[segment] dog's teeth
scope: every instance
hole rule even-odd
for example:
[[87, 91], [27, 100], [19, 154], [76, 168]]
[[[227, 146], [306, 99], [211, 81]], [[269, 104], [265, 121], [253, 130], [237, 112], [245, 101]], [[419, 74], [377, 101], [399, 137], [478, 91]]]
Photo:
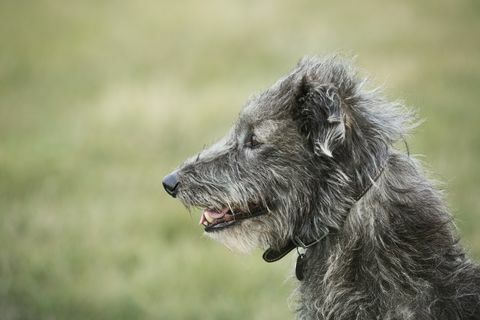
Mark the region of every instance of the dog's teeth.
[[216, 219], [212, 217], [207, 213], [205, 213], [205, 217], [206, 219], [209, 223], [213, 223], [215, 220]]
[[205, 215], [203, 212], [200, 218], [199, 223], [200, 225], [204, 225], [204, 227], [207, 223], [205, 216]]

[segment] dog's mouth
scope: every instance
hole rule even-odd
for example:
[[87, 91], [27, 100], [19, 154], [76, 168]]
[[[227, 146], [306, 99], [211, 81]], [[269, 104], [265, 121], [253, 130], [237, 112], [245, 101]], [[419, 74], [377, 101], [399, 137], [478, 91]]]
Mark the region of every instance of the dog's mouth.
[[200, 218], [199, 224], [203, 225], [206, 232], [211, 232], [220, 230], [225, 229], [232, 226], [242, 220], [243, 220], [259, 216], [267, 213], [267, 210], [263, 209], [259, 206], [255, 206], [247, 212], [243, 212], [226, 208], [220, 210], [212, 209], [208, 208], [204, 210]]
[[210, 209], [206, 208], [203, 212], [200, 218], [199, 224], [204, 225], [205, 231], [209, 232], [217, 230], [223, 229], [231, 225], [235, 222], [233, 212], [228, 208], [220, 210]]

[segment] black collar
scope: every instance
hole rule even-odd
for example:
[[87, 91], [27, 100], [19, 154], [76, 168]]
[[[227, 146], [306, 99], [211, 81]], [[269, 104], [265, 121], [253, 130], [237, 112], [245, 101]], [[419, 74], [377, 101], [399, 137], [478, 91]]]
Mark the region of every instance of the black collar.
[[[267, 249], [262, 256], [265, 261], [271, 263], [279, 260], [282, 258], [294, 249], [297, 248], [298, 254], [295, 271], [296, 276], [299, 281], [304, 280], [304, 269], [306, 261], [306, 257], [305, 253], [307, 249], [317, 244], [325, 238], [330, 232], [328, 228], [325, 228], [322, 234], [316, 239], [305, 244], [300, 238], [296, 236], [292, 239], [290, 239], [286, 245], [278, 250], [275, 250], [271, 248]], [[298, 248], [305, 249], [301, 253]]]
[[329, 228], [325, 228], [320, 236], [316, 239], [312, 241], [305, 243], [297, 236], [294, 236], [294, 238], [289, 240], [286, 245], [279, 249], [280, 250], [275, 250], [271, 248], [267, 249], [264, 253], [262, 257], [265, 261], [271, 263], [279, 260], [282, 258], [294, 249], [297, 248], [307, 249], [315, 245], [325, 238], [330, 232]]
[[[277, 250], [270, 248], [265, 251], [262, 257], [265, 261], [269, 263], [277, 261], [281, 259], [296, 248], [299, 254], [297, 258], [295, 273], [298, 280], [302, 281], [304, 277], [304, 269], [306, 262], [306, 257], [305, 253], [308, 248], [312, 247], [317, 244], [323, 240], [330, 234], [330, 230], [328, 227], [324, 227], [319, 237], [311, 241], [307, 242], [302, 241], [296, 234], [293, 238], [288, 241], [286, 245]], [[355, 200], [354, 204], [360, 200], [368, 191], [372, 186], [379, 178], [382, 174], [390, 157], [388, 156], [379, 171], [376, 175], [367, 186], [354, 200]], [[302, 248], [303, 252], [299, 252], [298, 248]]]

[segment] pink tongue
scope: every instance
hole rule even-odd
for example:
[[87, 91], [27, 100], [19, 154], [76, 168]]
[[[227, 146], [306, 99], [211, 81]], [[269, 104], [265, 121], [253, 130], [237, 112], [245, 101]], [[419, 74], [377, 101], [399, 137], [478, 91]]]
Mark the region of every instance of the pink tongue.
[[225, 216], [225, 214], [230, 210], [227, 208], [221, 211], [217, 211], [209, 209], [205, 209], [200, 219], [199, 224], [204, 224], [206, 220], [207, 222], [206, 216], [210, 217], [208, 218], [219, 219]]
[[206, 213], [211, 217], [217, 219], [222, 218], [228, 211], [228, 209], [223, 209], [222, 211], [218, 211], [207, 209], [206, 209], [204, 213]]

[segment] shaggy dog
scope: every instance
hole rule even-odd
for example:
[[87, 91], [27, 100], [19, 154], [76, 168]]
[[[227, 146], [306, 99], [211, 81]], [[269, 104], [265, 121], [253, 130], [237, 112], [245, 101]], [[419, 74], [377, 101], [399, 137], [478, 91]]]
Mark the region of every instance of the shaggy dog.
[[204, 208], [200, 221], [208, 235], [235, 250], [247, 252], [256, 247], [268, 248], [263, 257], [268, 263], [280, 259], [295, 247], [299, 252], [296, 269], [299, 286], [298, 319], [399, 319], [480, 319], [480, 268], [466, 256], [458, 240], [452, 220], [439, 192], [425, 176], [417, 160], [394, 147], [395, 142], [401, 140], [413, 125], [414, 116], [399, 103], [387, 101], [378, 90], [367, 90], [348, 61], [338, 58], [305, 58], [289, 73], [270, 88], [248, 101], [228, 134], [220, 141], [187, 161], [164, 179], [163, 184], [168, 193], [179, 198], [187, 207]]

